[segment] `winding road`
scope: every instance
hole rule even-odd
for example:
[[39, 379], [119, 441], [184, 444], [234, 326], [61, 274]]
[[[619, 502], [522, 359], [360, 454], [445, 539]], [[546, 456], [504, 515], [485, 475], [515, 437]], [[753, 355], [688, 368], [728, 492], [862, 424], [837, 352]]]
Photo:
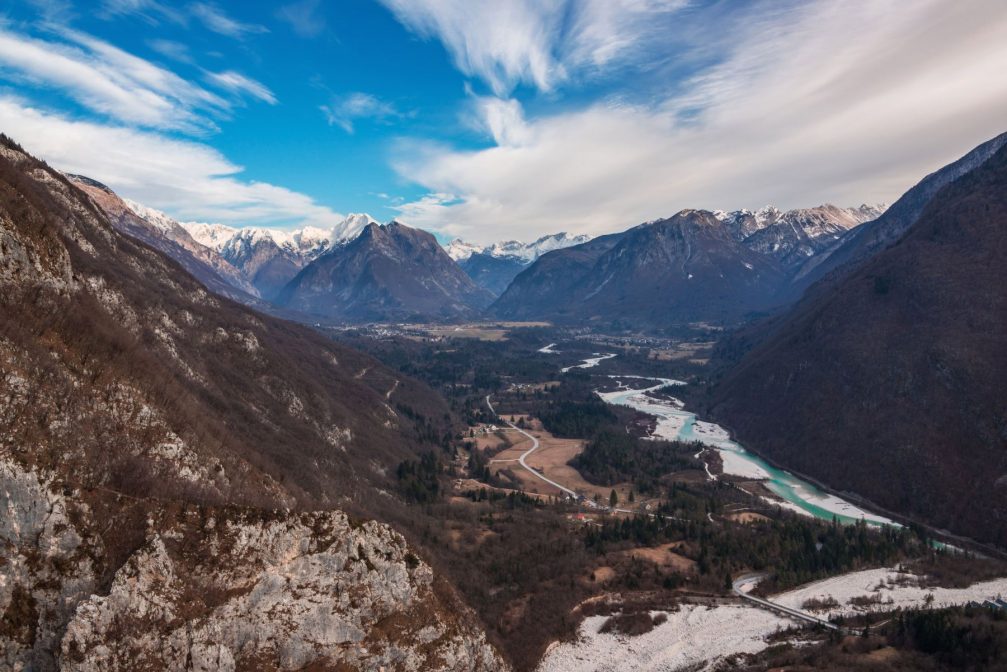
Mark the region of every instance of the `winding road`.
[[498, 414], [493, 407], [490, 399], [491, 395], [486, 395], [486, 403], [490, 411], [502, 421], [502, 422], [526, 437], [532, 440], [532, 447], [526, 451], [518, 458], [518, 462], [530, 473], [541, 480], [557, 488], [573, 499], [578, 499], [577, 493], [570, 489], [550, 479], [538, 471], [528, 465], [525, 460], [532, 453], [540, 447], [539, 440], [535, 437]]

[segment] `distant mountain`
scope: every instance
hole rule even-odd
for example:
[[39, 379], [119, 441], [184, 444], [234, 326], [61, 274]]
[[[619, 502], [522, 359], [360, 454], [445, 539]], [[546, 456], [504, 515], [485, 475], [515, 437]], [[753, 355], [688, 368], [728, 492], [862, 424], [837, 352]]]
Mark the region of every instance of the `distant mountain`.
[[835, 268], [828, 282], [817, 283], [789, 312], [771, 323], [769, 336], [747, 354], [715, 388], [711, 411], [749, 447], [840, 490], [854, 491], [889, 509], [919, 517], [932, 524], [1004, 546], [1007, 541], [1007, 297], [1004, 287], [1007, 252], [1007, 150], [1003, 135], [922, 181], [839, 250], [847, 264]]
[[490, 291], [497, 297], [502, 293], [521, 270], [547, 252], [585, 243], [592, 238], [587, 235], [573, 235], [564, 232], [544, 236], [531, 243], [525, 243], [517, 241], [502, 241], [489, 246], [480, 246], [456, 239], [446, 246], [446, 251], [478, 285]]
[[84, 176], [68, 175], [69, 179], [87, 194], [118, 230], [146, 243], [177, 261], [190, 273], [215, 293], [246, 303], [254, 303], [259, 294], [258, 290], [245, 278], [244, 274], [215, 251], [197, 241], [176, 221], [160, 212], [121, 198], [103, 184]]
[[835, 246], [847, 232], [880, 216], [886, 210], [884, 205], [862, 205], [856, 208], [841, 208], [828, 204], [814, 208], [798, 209], [783, 212], [771, 206], [753, 213], [746, 210], [715, 214], [730, 227], [735, 238], [754, 251], [773, 257], [787, 270], [797, 269], [809, 259]]
[[458, 262], [464, 261], [474, 254], [482, 253], [486, 247], [471, 243], [466, 242], [458, 237], [445, 246], [445, 250], [449, 257]]
[[590, 242], [545, 254], [517, 277], [490, 309], [497, 317], [605, 322], [617, 321], [632, 326], [655, 327], [698, 321], [736, 321], [751, 313], [771, 309], [785, 301], [778, 293], [788, 286], [789, 277], [804, 260], [829, 248], [848, 230], [878, 215], [884, 208], [867, 206], [846, 209], [826, 205], [815, 208], [783, 212], [771, 207], [758, 211], [713, 212], [686, 210], [669, 219], [644, 224], [622, 233], [601, 237]]
[[448, 255], [431, 234], [394, 221], [386, 225], [370, 224], [352, 241], [312, 261], [277, 295], [276, 302], [288, 308], [332, 320], [352, 322], [370, 321], [445, 320], [469, 317], [492, 301], [492, 294], [475, 284]]
[[472, 254], [457, 262], [461, 268], [476, 284], [492, 293], [494, 297], [501, 295], [510, 285], [516, 276], [528, 266], [524, 261], [513, 257], [500, 257], [481, 252]]
[[591, 236], [585, 234], [574, 235], [563, 232], [544, 236], [530, 243], [511, 240], [498, 242], [488, 246], [481, 246], [469, 243], [456, 238], [445, 247], [449, 256], [456, 261], [460, 262], [467, 259], [474, 254], [483, 254], [497, 258], [508, 258], [518, 260], [525, 264], [531, 263], [544, 253], [557, 249], [561, 249], [584, 243], [590, 240]]
[[370, 224], [377, 221], [365, 214], [352, 214], [329, 230], [310, 227], [289, 231], [267, 228], [233, 228], [218, 224], [188, 223], [182, 224], [195, 240], [218, 252], [220, 256], [242, 272], [264, 298], [271, 299], [306, 265], [326, 252], [355, 238]]
[[915, 222], [934, 195], [945, 186], [981, 165], [1007, 143], [1007, 132], [982, 144], [958, 160], [927, 176], [905, 194], [881, 215], [868, 224], [854, 229], [843, 236], [837, 244], [822, 254], [807, 260], [795, 273], [789, 293], [796, 298], [805, 289], [816, 281], [845, 266], [854, 267], [877, 252], [894, 243]]

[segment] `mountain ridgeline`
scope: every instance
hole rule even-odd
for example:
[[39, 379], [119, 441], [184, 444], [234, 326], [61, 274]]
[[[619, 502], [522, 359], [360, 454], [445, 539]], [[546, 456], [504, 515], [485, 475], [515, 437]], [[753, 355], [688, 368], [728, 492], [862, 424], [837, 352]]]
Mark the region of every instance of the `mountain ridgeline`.
[[783, 213], [771, 207], [758, 212], [740, 211], [731, 213], [685, 210], [670, 218], [644, 224], [622, 233], [603, 236], [586, 243], [546, 254], [518, 276], [489, 310], [497, 317], [511, 319], [552, 319], [567, 323], [582, 322], [651, 328], [694, 322], [732, 323], [786, 303], [790, 279], [803, 261], [835, 246], [847, 231], [876, 216], [883, 210], [869, 206], [847, 209], [823, 206]]
[[731, 324], [793, 301], [817, 260], [831, 255], [857, 226], [882, 214], [883, 208], [868, 206], [844, 209], [829, 205], [783, 212], [771, 206], [758, 211], [713, 212], [686, 210], [672, 217], [592, 240], [587, 235], [551, 234], [527, 244], [511, 240], [484, 247], [455, 240], [443, 249], [432, 236], [396, 221], [382, 226], [367, 215], [350, 215], [330, 230], [307, 227], [289, 232], [258, 228], [238, 229], [218, 224], [180, 223], [160, 212], [123, 199], [93, 180], [72, 176], [119, 229], [173, 257], [214, 292], [270, 313], [308, 323], [331, 323], [455, 321], [489, 317], [574, 323], [587, 320], [593, 325], [653, 329], [698, 322]]
[[1007, 136], [1000, 136], [915, 186], [884, 215], [845, 242], [829, 276], [811, 288], [789, 311], [763, 328], [753, 347], [715, 388], [711, 406], [713, 414], [747, 446], [836, 489], [854, 491], [884, 507], [984, 541], [1007, 546], [1007, 294], [1004, 290], [1007, 244]]
[[370, 224], [354, 239], [338, 251], [321, 256], [301, 271], [275, 299], [279, 305], [322, 319], [375, 322], [434, 319], [443, 320], [471, 318], [492, 301], [491, 293], [475, 284], [448, 255], [431, 234], [393, 222], [386, 225]]

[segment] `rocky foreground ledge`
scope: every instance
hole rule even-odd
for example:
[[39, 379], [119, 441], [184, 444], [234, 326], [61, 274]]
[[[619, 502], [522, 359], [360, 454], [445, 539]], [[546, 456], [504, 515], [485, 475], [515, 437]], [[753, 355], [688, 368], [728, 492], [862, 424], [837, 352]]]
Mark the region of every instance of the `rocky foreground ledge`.
[[[354, 521], [340, 511], [301, 513], [187, 505], [154, 506], [139, 499], [120, 504], [144, 513], [146, 532], [137, 549], [125, 553], [114, 548], [121, 516], [105, 517], [109, 502], [95, 501], [9, 459], [0, 459], [0, 565], [0, 666], [9, 669], [96, 671], [171, 670], [297, 670], [301, 669], [434, 670], [502, 670], [506, 667], [466, 609], [447, 589], [437, 589], [431, 568], [411, 552], [403, 537], [383, 524]], [[108, 566], [117, 554], [126, 559], [117, 569]]]

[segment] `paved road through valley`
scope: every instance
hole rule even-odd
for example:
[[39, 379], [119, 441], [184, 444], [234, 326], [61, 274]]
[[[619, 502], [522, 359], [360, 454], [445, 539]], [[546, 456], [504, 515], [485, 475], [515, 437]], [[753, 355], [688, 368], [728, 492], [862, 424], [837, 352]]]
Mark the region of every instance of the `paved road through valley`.
[[493, 407], [490, 399], [491, 395], [486, 395], [486, 402], [489, 410], [508, 426], [530, 439], [533, 443], [531, 448], [523, 453], [518, 460], [522, 467], [539, 479], [557, 488], [574, 499], [578, 499], [577, 493], [570, 489], [550, 479], [543, 474], [528, 465], [525, 460], [532, 453], [540, 447], [539, 440], [534, 436], [498, 415]]

